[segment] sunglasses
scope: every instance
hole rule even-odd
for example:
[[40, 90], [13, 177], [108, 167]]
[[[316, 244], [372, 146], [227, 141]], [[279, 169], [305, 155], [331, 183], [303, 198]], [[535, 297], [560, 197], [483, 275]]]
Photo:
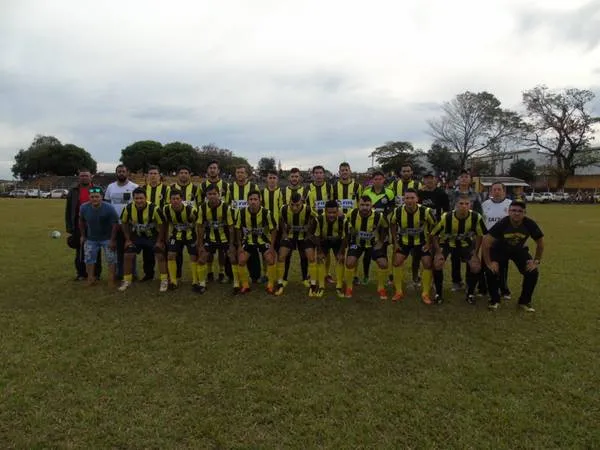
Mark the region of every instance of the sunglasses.
[[93, 188], [90, 188], [89, 191], [90, 195], [92, 193], [96, 193], [100, 194], [102, 193], [102, 189], [97, 187]]

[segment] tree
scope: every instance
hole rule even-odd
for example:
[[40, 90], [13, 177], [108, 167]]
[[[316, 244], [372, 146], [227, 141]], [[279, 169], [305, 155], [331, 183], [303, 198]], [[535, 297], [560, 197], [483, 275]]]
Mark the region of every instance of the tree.
[[177, 141], [164, 145], [160, 162], [161, 171], [162, 170], [167, 173], [176, 172], [180, 166], [184, 166], [189, 167], [192, 173], [199, 175], [205, 173], [206, 168], [202, 168], [200, 157], [196, 148], [189, 144]]
[[490, 161], [486, 160], [478, 159], [472, 159], [471, 161], [470, 172], [472, 176], [476, 176], [480, 177], [485, 176], [494, 176], [494, 169]]
[[427, 160], [434, 170], [438, 175], [443, 172], [450, 178], [454, 178], [457, 176], [460, 169], [460, 164], [456, 154], [451, 151], [448, 147], [443, 146], [438, 143], [433, 143], [426, 156]]
[[204, 145], [197, 150], [200, 158], [201, 173], [205, 173], [206, 170], [210, 161], [215, 160], [219, 162], [221, 173], [233, 175], [237, 166], [245, 166], [251, 169], [252, 167], [247, 160], [248, 159], [239, 156], [235, 156], [231, 150], [218, 147], [215, 143], [209, 143], [211, 144]]
[[275, 158], [271, 157], [262, 157], [259, 161], [257, 167], [258, 171], [261, 176], [266, 176], [268, 171], [276, 170], [276, 165]]
[[413, 166], [413, 170], [416, 176], [421, 175], [425, 169], [420, 162], [420, 158], [425, 154], [420, 150], [415, 150], [413, 146], [410, 142], [400, 141], [395, 142], [388, 142], [384, 145], [376, 148], [369, 156], [376, 161], [382, 171], [387, 172], [395, 171], [399, 172], [401, 166], [405, 163], [409, 163]]
[[534, 160], [530, 159], [520, 159], [512, 162], [509, 169], [509, 176], [519, 178], [525, 181], [530, 182], [534, 180], [536, 175], [536, 165]]
[[526, 140], [539, 147], [540, 153], [545, 154], [552, 158], [552, 170], [556, 175], [558, 189], [563, 189], [569, 176], [574, 174], [575, 169], [600, 163], [600, 151], [591, 148], [590, 144], [593, 140], [594, 124], [599, 123], [600, 118], [592, 116], [589, 111], [589, 105], [595, 97], [594, 93], [588, 90], [574, 89], [567, 89], [563, 91], [551, 91], [545, 86], [538, 86], [523, 93], [523, 103], [527, 112], [527, 119], [525, 129], [527, 133]]
[[72, 144], [63, 144], [56, 138], [52, 136], [48, 136], [36, 135], [32, 143], [27, 150], [21, 149], [15, 156], [15, 163], [12, 168], [13, 175], [24, 180], [45, 174], [63, 176], [69, 176], [76, 175], [80, 168], [86, 168], [95, 174], [97, 167], [97, 163], [85, 149]]
[[458, 95], [452, 100], [442, 106], [443, 115], [440, 119], [429, 121], [430, 133], [440, 145], [446, 146], [457, 153], [460, 169], [466, 168], [468, 160], [475, 155], [487, 153], [504, 139], [513, 139], [519, 135], [522, 129], [522, 120], [518, 114], [500, 107], [501, 103], [494, 95], [487, 92], [473, 93], [468, 91]]
[[121, 150], [121, 162], [128, 167], [129, 170], [133, 172], [138, 172], [140, 171], [147, 172], [149, 166], [154, 165], [159, 165], [161, 160], [163, 147], [160, 142], [150, 140], [136, 141], [132, 144]]

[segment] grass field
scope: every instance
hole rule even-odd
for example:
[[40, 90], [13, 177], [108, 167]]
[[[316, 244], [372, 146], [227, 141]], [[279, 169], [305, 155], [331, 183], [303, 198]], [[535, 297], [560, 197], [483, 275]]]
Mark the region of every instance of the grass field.
[[[490, 313], [482, 299], [475, 308], [466, 304], [458, 293], [442, 306], [428, 307], [418, 302], [412, 290], [402, 305], [382, 304], [374, 297], [374, 287], [357, 289], [353, 300], [338, 300], [332, 293], [325, 299], [308, 299], [298, 281], [283, 298], [268, 297], [258, 290], [243, 298], [229, 296], [230, 289], [212, 284], [202, 298], [185, 289], [158, 296], [158, 285], [135, 285], [126, 295], [108, 291], [104, 285], [89, 289], [73, 281], [72, 253], [62, 240], [49, 239], [48, 231], [64, 229], [62, 200], [0, 200], [3, 228], [0, 243], [0, 359], [0, 448], [521, 448], [600, 448], [600, 283], [598, 257], [600, 250], [600, 206], [534, 205], [529, 211], [546, 233], [546, 252], [534, 301], [535, 315], [517, 312], [513, 301]], [[518, 278], [513, 271], [510, 277], [513, 293], [518, 293]]]

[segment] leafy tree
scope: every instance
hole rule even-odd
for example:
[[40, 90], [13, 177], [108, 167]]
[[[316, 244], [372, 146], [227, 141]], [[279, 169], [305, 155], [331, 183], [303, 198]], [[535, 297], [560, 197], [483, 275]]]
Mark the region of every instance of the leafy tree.
[[420, 150], [415, 150], [413, 146], [410, 142], [400, 141], [395, 142], [388, 142], [382, 146], [376, 148], [369, 156], [376, 161], [382, 171], [387, 172], [395, 171], [399, 172], [401, 166], [405, 163], [409, 163], [413, 166], [413, 170], [416, 176], [421, 175], [425, 169], [420, 162], [420, 158], [425, 154]]
[[473, 93], [468, 91], [458, 95], [452, 100], [442, 106], [443, 116], [437, 120], [429, 121], [430, 133], [438, 143], [451, 149], [457, 153], [460, 169], [466, 168], [468, 160], [475, 155], [489, 152], [493, 146], [506, 139], [513, 139], [521, 134], [522, 126], [522, 120], [518, 114], [500, 107], [501, 103], [493, 94], [487, 92]]
[[523, 103], [527, 112], [526, 128], [527, 135], [526, 140], [540, 148], [540, 152], [552, 157], [552, 170], [557, 178], [558, 189], [563, 189], [569, 176], [573, 175], [576, 169], [580, 167], [586, 167], [600, 163], [600, 151], [591, 148], [590, 144], [593, 140], [594, 124], [599, 123], [600, 118], [592, 116], [590, 112], [590, 104], [595, 97], [594, 93], [588, 90], [574, 89], [567, 89], [563, 91], [551, 91], [545, 86], [538, 86], [523, 93]]
[[197, 150], [190, 144], [177, 141], [164, 145], [160, 162], [160, 166], [162, 171], [169, 173], [175, 172], [181, 166], [187, 166], [195, 174], [204, 174], [201, 165], [200, 157]]
[[22, 149], [18, 151], [15, 157], [15, 163], [12, 168], [13, 175], [24, 180], [45, 174], [63, 176], [71, 176], [77, 174], [78, 169], [85, 167], [95, 174], [97, 167], [97, 163], [85, 149], [72, 144], [63, 144], [56, 138], [52, 136], [48, 136], [36, 135], [32, 143], [27, 150]]
[[509, 169], [509, 176], [510, 176], [522, 179], [525, 181], [530, 182], [534, 180], [536, 175], [536, 165], [534, 160], [530, 159], [519, 159], [512, 162]]
[[251, 169], [251, 166], [245, 157], [235, 156], [231, 150], [218, 147], [215, 143], [209, 143], [211, 144], [204, 145], [197, 150], [200, 158], [201, 173], [205, 173], [206, 170], [210, 161], [215, 160], [219, 162], [221, 173], [233, 175], [237, 166], [243, 165]]
[[437, 143], [433, 143], [426, 156], [427, 160], [437, 174], [444, 172], [451, 178], [455, 178], [460, 170], [460, 164], [457, 155], [448, 148]]
[[478, 177], [487, 176], [494, 176], [494, 170], [492, 165], [490, 161], [478, 159], [472, 159], [471, 162], [470, 172], [472, 176], [480, 176]]
[[163, 147], [160, 142], [149, 140], [145, 140], [141, 141], [137, 141], [121, 150], [121, 162], [127, 166], [130, 171], [137, 172], [141, 171], [146, 172], [151, 165], [160, 165], [160, 161], [162, 156]]
[[263, 157], [259, 160], [257, 168], [261, 176], [266, 176], [268, 171], [275, 170], [276, 170], [276, 165], [275, 158], [271, 157]]

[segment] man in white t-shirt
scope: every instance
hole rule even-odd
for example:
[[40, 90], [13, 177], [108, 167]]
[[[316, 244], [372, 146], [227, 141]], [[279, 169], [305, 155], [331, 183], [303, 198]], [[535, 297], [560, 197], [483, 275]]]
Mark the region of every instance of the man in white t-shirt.
[[[116, 167], [116, 176], [117, 180], [109, 185], [105, 192], [104, 199], [112, 205], [120, 218], [122, 212], [126, 205], [132, 201], [132, 192], [139, 186], [128, 179], [129, 173], [125, 165], [121, 164]], [[116, 276], [120, 281], [123, 276], [124, 252], [124, 245], [125, 239], [122, 230], [119, 230], [117, 237], [117, 259]], [[149, 274], [146, 270], [146, 264], [144, 264], [145, 274], [145, 279]]]
[[[495, 182], [490, 186], [489, 198], [482, 203], [482, 207], [483, 215], [486, 227], [489, 230], [499, 221], [508, 215], [509, 208], [512, 201], [506, 197], [505, 186], [499, 182]], [[511, 294], [507, 284], [508, 266], [508, 261], [500, 269], [500, 286], [501, 294], [506, 300], [510, 299]]]

